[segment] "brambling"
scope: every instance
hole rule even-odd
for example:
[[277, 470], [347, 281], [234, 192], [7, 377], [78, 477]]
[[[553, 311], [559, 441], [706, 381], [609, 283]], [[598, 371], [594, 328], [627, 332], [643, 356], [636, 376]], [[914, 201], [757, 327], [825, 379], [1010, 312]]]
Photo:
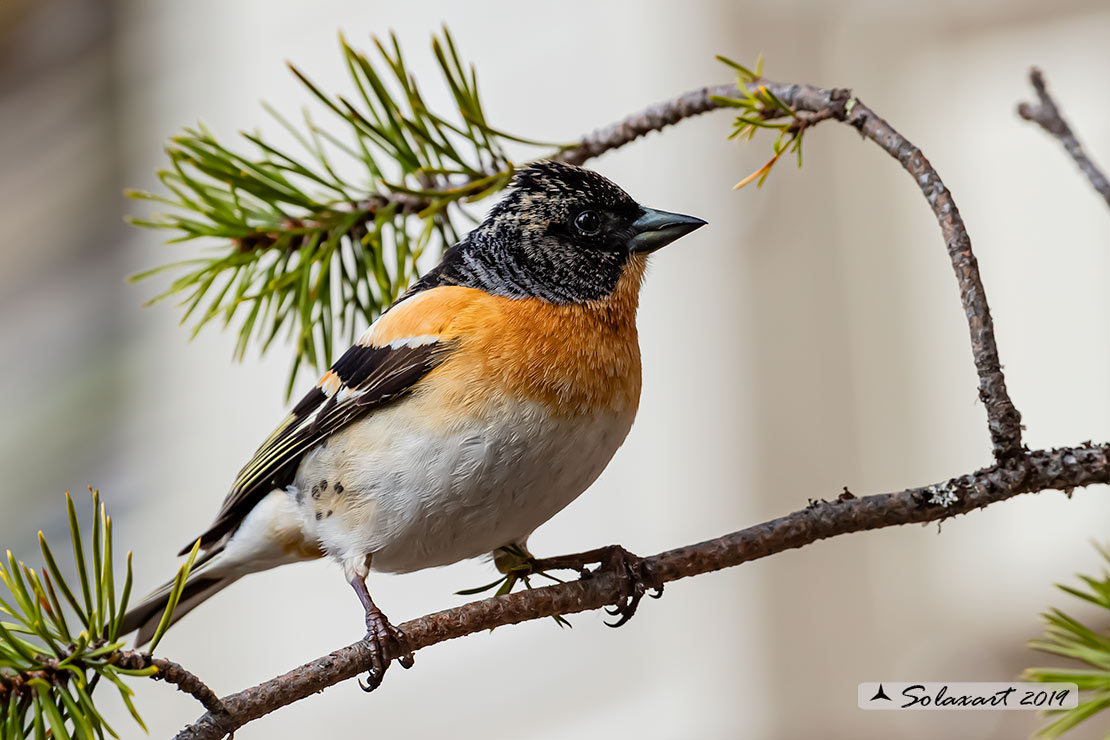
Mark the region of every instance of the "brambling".
[[[580, 495], [602, 472], [630, 430], [640, 400], [641, 366], [636, 323], [638, 297], [649, 253], [706, 224], [701, 219], [643, 207], [603, 175], [548, 160], [519, 170], [508, 193], [477, 228], [445, 252], [441, 261], [399, 298], [321, 378], [243, 467], [210, 528], [199, 537], [202, 550], [173, 616], [176, 620], [245, 574], [326, 555], [338, 561], [364, 607], [369, 641], [379, 657], [388, 641], [404, 666], [412, 665], [401, 634], [374, 604], [365, 582], [370, 570], [404, 573], [494, 553], [522, 552], [530, 534]], [[155, 631], [170, 592], [169, 584], [127, 614], [125, 631], [138, 630], [138, 645], [147, 642]], [[378, 683], [390, 661], [376, 658], [370, 683]]]

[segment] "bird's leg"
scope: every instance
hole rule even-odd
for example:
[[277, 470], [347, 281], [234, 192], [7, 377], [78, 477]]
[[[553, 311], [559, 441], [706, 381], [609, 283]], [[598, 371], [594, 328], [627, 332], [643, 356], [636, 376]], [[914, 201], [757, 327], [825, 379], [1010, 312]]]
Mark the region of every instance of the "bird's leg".
[[[634, 614], [642, 597], [650, 590], [652, 598], [660, 598], [663, 592], [663, 584], [654, 578], [645, 560], [629, 552], [619, 545], [612, 545], [576, 554], [531, 560], [529, 565], [537, 571], [566, 569], [577, 570], [582, 579], [588, 578], [603, 570], [615, 573], [628, 584], [629, 590], [622, 603], [606, 610], [610, 615], [620, 617], [616, 622], [607, 624], [612, 627], [618, 627], [629, 621]], [[585, 566], [597, 563], [600, 567], [592, 572]]]
[[535, 559], [525, 545], [517, 543], [512, 543], [496, 549], [493, 554], [493, 561], [498, 571], [505, 575], [524, 569], [530, 570], [530, 562]]
[[493, 554], [495, 567], [505, 576], [504, 582], [498, 593], [508, 593], [518, 580], [523, 582], [527, 588], [531, 590], [530, 576], [538, 575], [560, 583], [565, 582], [547, 572], [548, 568], [540, 567], [536, 564], [542, 563], [523, 544], [513, 543], [497, 549]]
[[[510, 593], [517, 582], [522, 582], [526, 589], [532, 590], [531, 575], [538, 575], [560, 583], [565, 581], [533, 566], [536, 559], [523, 543], [511, 543], [495, 550], [493, 556], [495, 566], [504, 575], [502, 579], [485, 587], [472, 590], [468, 593], [475, 593], [498, 586], [495, 596]], [[571, 627], [570, 622], [561, 615], [556, 614], [551, 617], [560, 627]]]
[[536, 559], [524, 544], [512, 543], [499, 548], [493, 553], [495, 567], [511, 581], [515, 584], [516, 580], [524, 580], [535, 574], [541, 574], [541, 570], [532, 567]]
[[363, 577], [356, 575], [350, 582], [365, 609], [366, 639], [371, 651], [372, 669], [365, 684], [360, 683], [360, 687], [367, 692], [374, 690], [381, 684], [386, 670], [394, 656], [406, 670], [414, 664], [414, 658], [405, 635], [400, 629], [390, 623], [388, 619], [372, 600]]
[[554, 581], [562, 582], [557, 578], [532, 567], [535, 558], [523, 544], [511, 543], [497, 549], [492, 553], [494, 565], [503, 576], [497, 580], [482, 586], [456, 591], [460, 595], [474, 595], [496, 589], [494, 595], [498, 596], [510, 593], [519, 581], [524, 583], [525, 587], [531, 589], [530, 575], [542, 575]]

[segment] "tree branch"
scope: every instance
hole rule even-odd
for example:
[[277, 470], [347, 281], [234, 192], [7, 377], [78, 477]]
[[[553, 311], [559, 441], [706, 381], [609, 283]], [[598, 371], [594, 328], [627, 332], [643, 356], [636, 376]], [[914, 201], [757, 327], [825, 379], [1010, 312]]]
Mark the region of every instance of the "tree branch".
[[[846, 493], [833, 502], [819, 501], [793, 513], [713, 540], [671, 550], [646, 559], [650, 587], [730, 567], [839, 535], [900, 525], [944, 520], [1026, 493], [1059, 488], [1069, 493], [1075, 488], [1110, 481], [1110, 444], [1023, 452], [1018, 458], [936, 484], [857, 499]], [[493, 628], [551, 616], [582, 612], [620, 603], [630, 595], [630, 584], [617, 574], [596, 571], [590, 578], [473, 602], [401, 624], [414, 650]], [[259, 685], [222, 699], [227, 714], [219, 719], [208, 713], [176, 735], [177, 740], [215, 740], [248, 722], [371, 669], [370, 653], [361, 640]]]
[[590, 159], [627, 144], [648, 133], [661, 130], [682, 120], [715, 110], [722, 106], [713, 98], [737, 95], [737, 85], [725, 84], [697, 89], [638, 111], [615, 123], [598, 129], [582, 137], [578, 142], [555, 155], [553, 159], [566, 163], [580, 166]]
[[[1028, 492], [1057, 489], [1070, 493], [1076, 487], [1110, 482], [1110, 444], [1029, 452], [1022, 448], [1020, 417], [1007, 393], [997, 353], [992, 322], [969, 237], [951, 195], [923, 153], [846, 90], [760, 81], [795, 110], [815, 113], [815, 120], [834, 119], [852, 126], [896, 159], [914, 178], [936, 216], [957, 278], [972, 340], [972, 348], [997, 463], [991, 467], [929, 486], [858, 498], [846, 492], [833, 502], [820, 501], [792, 514], [709, 541], [665, 552], [646, 560], [647, 587], [733, 566], [838, 535], [910, 523], [939, 521]], [[630, 596], [632, 585], [624, 577], [599, 568], [589, 578], [471, 603], [402, 624], [414, 650], [496, 627], [549, 616], [575, 613], [620, 603]], [[371, 659], [365, 643], [357, 642], [271, 680], [222, 699], [224, 716], [207, 714], [178, 734], [178, 740], [216, 738], [254, 719], [370, 669]], [[681, 120], [721, 107], [714, 97], [735, 97], [736, 86], [706, 87], [653, 106], [588, 135], [556, 156], [563, 161], [578, 164]]]
[[1079, 168], [1088, 178], [1092, 186], [1110, 206], [1110, 183], [1104, 174], [1087, 155], [1066, 121], [1062, 116], [1054, 100], [1048, 92], [1042, 71], [1034, 66], [1029, 73], [1030, 81], [1040, 101], [1036, 105], [1025, 102], [1019, 104], [1017, 110], [1022, 118], [1035, 123], [1058, 140]]

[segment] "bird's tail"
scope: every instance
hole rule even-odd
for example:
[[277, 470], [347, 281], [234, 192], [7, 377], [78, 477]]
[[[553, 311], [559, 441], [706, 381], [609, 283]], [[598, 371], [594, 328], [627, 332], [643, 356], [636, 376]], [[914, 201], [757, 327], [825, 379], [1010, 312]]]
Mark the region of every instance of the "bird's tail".
[[[170, 623], [174, 623], [212, 596], [240, 578], [244, 573], [236, 569], [220, 568], [220, 558], [223, 548], [205, 553], [203, 561], [190, 572], [179, 601], [173, 612]], [[121, 633], [125, 634], [138, 630], [135, 645], [141, 647], [149, 642], [158, 628], [170, 597], [175, 580], [171, 580], [155, 591], [139, 604], [128, 611], [124, 618]]]
[[[323, 553], [315, 542], [306, 539], [302, 530], [300, 514], [285, 492], [277, 490], [268, 495], [252, 509], [232, 534], [206, 548], [190, 572], [180, 599], [172, 616], [171, 625], [209, 598], [246, 574], [266, 570], [279, 565], [322, 557]], [[173, 585], [172, 580], [153, 593], [139, 605], [128, 611], [124, 618], [122, 633], [138, 630], [136, 646], [144, 645], [153, 637], [167, 605]]]

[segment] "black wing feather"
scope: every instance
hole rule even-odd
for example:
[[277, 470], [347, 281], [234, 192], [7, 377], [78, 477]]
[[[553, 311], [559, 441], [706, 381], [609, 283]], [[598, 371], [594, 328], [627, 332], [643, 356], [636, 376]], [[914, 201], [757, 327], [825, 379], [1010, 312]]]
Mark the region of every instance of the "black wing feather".
[[[369, 411], [385, 404], [408, 392], [423, 376], [446, 359], [451, 347], [449, 342], [435, 341], [426, 344], [376, 347], [357, 345], [350, 348], [330, 369], [341, 380], [337, 392], [329, 393], [319, 386], [312, 389], [294, 408], [288, 417], [263, 444], [239, 474], [213, 524], [200, 538], [202, 547], [207, 547], [234, 531], [253, 507], [271, 491], [291, 485], [302, 457], [318, 443]], [[193, 547], [191, 541], [182, 554]]]

